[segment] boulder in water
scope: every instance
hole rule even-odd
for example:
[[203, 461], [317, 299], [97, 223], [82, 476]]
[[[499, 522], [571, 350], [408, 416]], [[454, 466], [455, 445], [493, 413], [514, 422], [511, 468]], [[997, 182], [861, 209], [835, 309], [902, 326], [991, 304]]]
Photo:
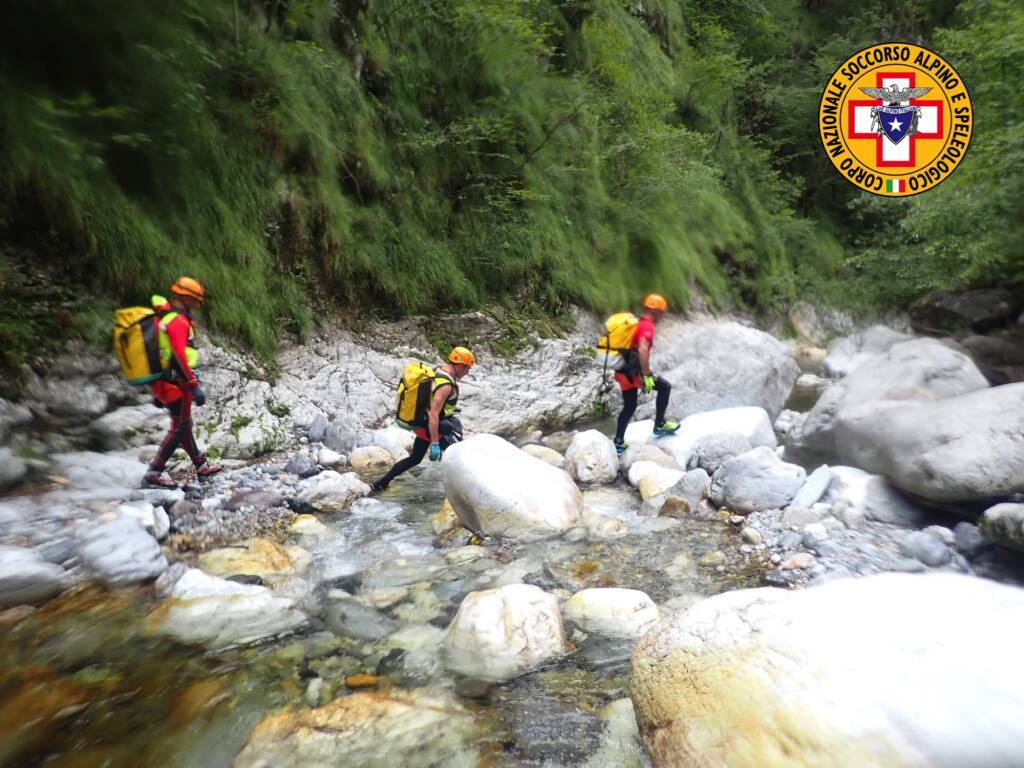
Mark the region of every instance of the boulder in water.
[[490, 434], [479, 434], [455, 445], [445, 452], [442, 467], [446, 495], [464, 525], [471, 530], [526, 540], [533, 540], [559, 534], [579, 525], [583, 507], [581, 493], [567, 473], [527, 454], [501, 438]]
[[66, 575], [64, 569], [58, 565], [46, 562], [40, 554], [33, 550], [17, 547], [0, 546], [0, 609], [23, 605], [36, 605], [58, 594], [64, 587]]
[[480, 759], [472, 745], [480, 730], [474, 714], [461, 705], [450, 692], [423, 689], [395, 690], [378, 692], [357, 692], [334, 700], [322, 707], [313, 709], [286, 709], [263, 719], [251, 732], [245, 745], [233, 763], [233, 768], [299, 768], [303, 766], [365, 766], [369, 768], [391, 768], [402, 765], [430, 768], [474, 768]]
[[571, 476], [583, 484], [605, 484], [614, 482], [618, 476], [619, 460], [612, 440], [597, 430], [585, 430], [575, 435], [565, 455], [565, 463]]
[[1024, 708], [1018, 692], [1024, 688], [1024, 670], [1005, 662], [1017, 653], [1017, 628], [1024, 620], [1024, 591], [987, 580], [950, 574], [893, 574], [835, 581], [804, 591], [765, 589], [731, 591], [700, 602], [688, 610], [665, 618], [639, 641], [632, 658], [632, 696], [643, 742], [656, 768], [683, 766], [757, 768], [768, 765], [826, 765], [838, 767], [927, 766], [934, 768], [1017, 765], [1024, 731]]
[[659, 610], [647, 594], [638, 590], [618, 588], [591, 588], [577, 592], [564, 605], [564, 618], [587, 633], [619, 638], [638, 638], [660, 618]]
[[659, 446], [672, 453], [681, 467], [688, 466], [690, 457], [697, 442], [704, 437], [729, 433], [737, 433], [745, 437], [753, 448], [764, 446], [773, 448], [779, 445], [768, 414], [764, 409], [757, 407], [734, 407], [694, 414], [681, 422], [680, 429], [673, 435], [656, 439]]
[[355, 469], [361, 469], [375, 467], [389, 467], [395, 462], [395, 458], [388, 450], [381, 446], [377, 445], [355, 447], [348, 456], [348, 462], [351, 467]]
[[726, 461], [716, 472], [711, 481], [710, 498], [718, 505], [740, 513], [769, 509], [781, 509], [789, 504], [805, 482], [806, 474], [802, 467], [781, 461], [772, 448], [760, 447]]
[[679, 470], [680, 468], [673, 455], [654, 444], [643, 444], [632, 445], [619, 457], [621, 469], [628, 474], [634, 464], [642, 461], [656, 464], [672, 470]]
[[465, 597], [449, 627], [445, 639], [446, 664], [450, 670], [466, 676], [496, 681], [509, 680], [561, 656], [568, 650], [557, 598], [532, 585], [512, 584], [494, 589], [470, 593]]
[[175, 584], [167, 601], [147, 617], [146, 627], [151, 632], [172, 637], [180, 642], [200, 644], [212, 648], [219, 648], [256, 643], [273, 637], [292, 633], [306, 624], [307, 617], [296, 608], [292, 600], [276, 596], [267, 588], [256, 585], [241, 584], [205, 574], [197, 569], [189, 569]]
[[326, 470], [300, 483], [299, 488], [299, 499], [313, 505], [318, 511], [341, 511], [357, 499], [367, 496], [370, 492], [370, 486], [362, 481], [356, 473], [352, 472], [341, 474], [332, 470]]
[[307, 569], [312, 560], [312, 555], [306, 550], [297, 546], [282, 545], [267, 539], [251, 539], [244, 548], [236, 547], [214, 549], [199, 556], [199, 566], [208, 573], [226, 578], [241, 575], [259, 576], [262, 582], [271, 586], [302, 573]]

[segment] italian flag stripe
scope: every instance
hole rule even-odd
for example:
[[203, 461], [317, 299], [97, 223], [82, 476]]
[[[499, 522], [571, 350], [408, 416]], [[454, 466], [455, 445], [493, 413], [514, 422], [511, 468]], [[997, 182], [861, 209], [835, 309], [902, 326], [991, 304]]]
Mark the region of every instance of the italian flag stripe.
[[886, 181], [886, 191], [891, 193], [894, 192], [904, 192], [906, 189], [905, 181], [900, 179], [890, 179]]

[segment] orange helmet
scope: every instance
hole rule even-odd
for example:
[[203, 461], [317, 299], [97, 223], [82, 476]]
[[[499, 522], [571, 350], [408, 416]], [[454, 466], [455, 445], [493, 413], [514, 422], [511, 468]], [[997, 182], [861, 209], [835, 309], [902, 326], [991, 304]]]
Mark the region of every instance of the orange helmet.
[[459, 346], [452, 349], [448, 357], [448, 361], [455, 364], [461, 364], [472, 367], [475, 363], [475, 358], [472, 352], [468, 349], [464, 347]]
[[661, 295], [652, 293], [646, 296], [643, 302], [644, 308], [659, 311], [667, 311], [668, 306], [666, 300]]
[[182, 296], [187, 296], [202, 301], [205, 299], [205, 291], [202, 285], [196, 280], [190, 277], [182, 276], [172, 285], [170, 289], [172, 293]]

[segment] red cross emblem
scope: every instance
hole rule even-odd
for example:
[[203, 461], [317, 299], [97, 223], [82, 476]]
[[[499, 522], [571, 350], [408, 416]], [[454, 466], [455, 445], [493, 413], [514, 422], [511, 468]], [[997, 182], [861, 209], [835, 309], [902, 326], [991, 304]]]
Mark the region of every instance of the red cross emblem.
[[[943, 139], [944, 114], [942, 101], [935, 99], [909, 99], [907, 105], [920, 107], [920, 120], [917, 132], [898, 144], [894, 143], [884, 134], [872, 129], [871, 109], [885, 104], [882, 99], [849, 99], [847, 103], [849, 129], [846, 137], [853, 139], [874, 139], [876, 143], [876, 165], [880, 168], [916, 168], [916, 142], [920, 139]], [[894, 84], [901, 88], [915, 88], [915, 71], [876, 72], [876, 83], [879, 88], [887, 88]]]

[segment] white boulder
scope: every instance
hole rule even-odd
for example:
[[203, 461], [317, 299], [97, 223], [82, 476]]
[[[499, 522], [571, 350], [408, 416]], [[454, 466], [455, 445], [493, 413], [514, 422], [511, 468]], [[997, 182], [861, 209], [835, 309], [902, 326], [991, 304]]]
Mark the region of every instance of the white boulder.
[[689, 461], [687, 465], [689, 469], [702, 468], [711, 476], [727, 460], [751, 450], [754, 447], [746, 436], [737, 432], [723, 432], [706, 435], [696, 440], [692, 445]]
[[871, 357], [845, 378], [825, 391], [803, 421], [786, 434], [787, 452], [809, 460], [817, 459], [831, 460], [837, 457], [845, 463], [862, 466], [852, 460], [839, 435], [839, 423], [849, 411], [880, 401], [892, 401], [908, 407], [911, 401], [928, 401], [939, 400], [987, 388], [988, 382], [968, 356], [934, 339], [922, 338], [896, 344], [884, 354]]
[[564, 604], [564, 618], [586, 633], [610, 637], [629, 639], [638, 638], [660, 618], [659, 609], [647, 594], [638, 590], [619, 588], [591, 588], [577, 592]]
[[875, 403], [845, 411], [840, 415], [837, 436], [841, 456], [850, 464], [884, 475], [897, 487], [935, 501], [978, 500], [1006, 496], [1024, 490], [1024, 383], [1015, 383], [932, 402], [904, 403]]
[[512, 584], [494, 589], [467, 594], [447, 630], [444, 644], [447, 668], [466, 676], [496, 681], [509, 680], [561, 656], [568, 650], [557, 598], [532, 585]]
[[575, 435], [565, 455], [565, 463], [571, 476], [583, 484], [605, 484], [614, 482], [618, 474], [619, 460], [612, 440], [597, 430], [585, 430]]
[[0, 609], [21, 605], [36, 605], [58, 594], [63, 588], [65, 581], [65, 572], [60, 566], [47, 562], [34, 550], [16, 547], [0, 546]]
[[836, 581], [803, 591], [760, 589], [726, 592], [664, 619], [640, 640], [632, 657], [632, 695], [642, 738], [655, 768], [683, 766], [757, 768], [768, 765], [827, 765], [839, 768], [902, 766], [937, 768], [1019, 765], [1024, 737], [1024, 669], [1005, 661], [1015, 656], [1018, 636], [1015, 630], [1024, 620], [1024, 591], [987, 580], [949, 574], [892, 574]]
[[305, 625], [307, 619], [304, 613], [296, 609], [292, 600], [276, 596], [268, 589], [262, 586], [242, 584], [211, 576], [197, 569], [189, 569], [176, 583], [168, 600], [147, 617], [147, 629], [154, 633], [169, 636], [183, 643], [194, 643], [216, 648], [250, 644], [293, 632]]
[[162, 506], [156, 506], [146, 501], [135, 501], [120, 504], [115, 511], [121, 516], [135, 520], [151, 535], [159, 541], [164, 539], [168, 534], [170, 529], [170, 519]]
[[76, 553], [88, 572], [107, 585], [118, 586], [152, 580], [162, 574], [169, 566], [155, 538], [142, 527], [138, 520], [124, 517], [119, 517], [111, 521], [88, 528], [80, 528], [78, 532], [79, 544]]
[[463, 524], [472, 530], [527, 540], [543, 538], [567, 531], [580, 523], [583, 506], [581, 492], [566, 472], [528, 455], [500, 437], [480, 433], [446, 450], [442, 464], [445, 494]]
[[737, 433], [747, 439], [753, 448], [764, 446], [775, 448], [778, 444], [769, 414], [761, 407], [734, 407], [694, 414], [681, 421], [680, 428], [674, 435], [657, 438], [657, 444], [672, 453], [681, 467], [687, 467], [694, 447], [702, 437], [727, 433]]
[[781, 509], [789, 504], [806, 481], [806, 473], [802, 467], [781, 461], [772, 448], [760, 447], [728, 460], [716, 471], [711, 481], [710, 497], [718, 505], [740, 513], [746, 513], [767, 509]]
[[829, 345], [828, 354], [823, 363], [823, 369], [826, 375], [835, 378], [843, 378], [875, 355], [883, 354], [896, 344], [911, 340], [913, 337], [882, 325], [875, 325], [848, 336], [835, 340]]
[[354, 501], [370, 494], [370, 486], [362, 481], [355, 472], [339, 473], [333, 470], [327, 470], [302, 481], [299, 485], [299, 498], [310, 503], [319, 511], [339, 511], [350, 505]]
[[416, 436], [410, 431], [393, 425], [373, 431], [371, 440], [372, 444], [383, 448], [389, 452], [395, 461], [405, 458], [412, 449]]
[[807, 478], [804, 484], [790, 503], [793, 507], [804, 508], [809, 508], [820, 500], [827, 492], [835, 477], [830, 468], [825, 464], [815, 469]]

